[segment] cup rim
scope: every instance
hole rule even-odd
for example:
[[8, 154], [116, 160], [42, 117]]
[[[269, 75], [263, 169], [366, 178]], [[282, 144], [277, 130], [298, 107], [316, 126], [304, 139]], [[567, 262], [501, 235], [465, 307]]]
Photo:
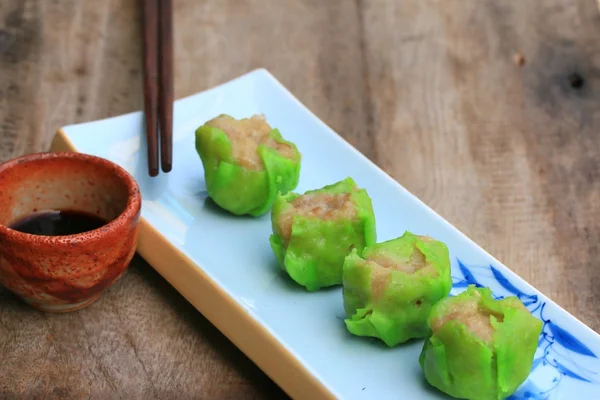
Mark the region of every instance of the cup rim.
[[42, 160], [59, 159], [67, 159], [88, 162], [108, 169], [121, 181], [125, 184], [127, 191], [127, 202], [123, 211], [115, 218], [96, 229], [76, 234], [52, 236], [38, 235], [21, 232], [0, 223], [0, 236], [17, 241], [43, 243], [51, 246], [62, 244], [74, 244], [102, 238], [120, 227], [137, 218], [141, 210], [142, 200], [139, 185], [132, 175], [119, 165], [105, 158], [77, 152], [63, 151], [59, 152], [41, 152], [28, 154], [0, 163], [0, 173], [19, 166], [20, 164]]

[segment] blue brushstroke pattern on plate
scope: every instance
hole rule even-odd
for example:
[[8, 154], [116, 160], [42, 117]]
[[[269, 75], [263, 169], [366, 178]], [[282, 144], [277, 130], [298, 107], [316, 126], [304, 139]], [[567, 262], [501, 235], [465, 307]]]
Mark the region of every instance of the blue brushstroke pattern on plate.
[[[516, 393], [509, 397], [510, 400], [543, 400], [552, 398], [552, 392], [559, 387], [564, 380], [573, 380], [590, 383], [599, 383], [600, 361], [595, 353], [566, 328], [559, 325], [545, 315], [546, 302], [540, 300], [538, 294], [527, 294], [520, 290], [497, 268], [492, 265], [484, 266], [467, 266], [457, 258], [457, 267], [463, 276], [453, 276], [453, 290], [451, 294], [455, 295], [470, 285], [481, 287], [487, 286], [492, 289], [495, 298], [500, 299], [507, 296], [517, 296], [534, 316], [543, 321], [543, 329], [539, 339], [537, 351], [535, 355], [530, 377], [538, 371], [553, 377], [543, 386], [535, 385], [528, 380], [520, 387]], [[581, 367], [582, 358], [595, 359], [595, 371]]]

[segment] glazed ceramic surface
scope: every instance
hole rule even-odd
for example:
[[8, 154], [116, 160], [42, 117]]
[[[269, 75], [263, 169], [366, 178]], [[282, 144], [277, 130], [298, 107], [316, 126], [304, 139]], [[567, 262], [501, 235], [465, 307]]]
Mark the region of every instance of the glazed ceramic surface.
[[145, 154], [143, 116], [140, 112], [91, 123], [65, 127], [57, 136], [54, 148], [69, 148], [107, 158], [121, 165], [137, 178], [143, 194], [143, 224], [140, 245], [140, 253], [223, 332], [291, 395], [304, 398], [310, 396], [350, 399], [441, 399], [447, 397], [425, 384], [417, 360], [424, 342], [416, 341], [390, 349], [376, 341], [352, 336], [344, 329], [341, 287], [308, 293], [290, 281], [277, 265], [268, 243], [271, 227], [269, 214], [259, 218], [235, 217], [220, 210], [207, 198], [201, 163], [194, 149], [194, 130], [207, 120], [221, 113], [227, 113], [237, 118], [263, 113], [271, 124], [297, 145], [303, 156], [298, 192], [317, 188], [350, 176], [372, 196], [377, 223], [378, 242], [397, 237], [407, 230], [446, 242], [450, 250], [455, 295], [470, 284], [489, 286], [497, 296], [517, 295], [544, 326], [531, 375], [511, 399], [600, 399], [600, 337], [497, 261], [388, 176], [331, 130], [299, 102], [265, 70], [256, 70], [227, 83], [176, 102], [174, 129], [174, 170], [155, 178], [148, 178]]
[[[141, 198], [137, 184], [131, 175], [115, 164], [103, 159], [76, 153], [47, 153], [27, 155], [0, 165], [0, 282], [32, 306], [45, 311], [62, 312], [71, 311], [88, 305], [98, 298], [104, 290], [118, 280], [125, 270], [135, 251], [138, 237]], [[74, 210], [96, 215], [108, 223], [100, 228], [79, 234], [63, 236], [44, 236], [27, 234], [7, 228], [13, 223], [32, 214], [50, 210]]]

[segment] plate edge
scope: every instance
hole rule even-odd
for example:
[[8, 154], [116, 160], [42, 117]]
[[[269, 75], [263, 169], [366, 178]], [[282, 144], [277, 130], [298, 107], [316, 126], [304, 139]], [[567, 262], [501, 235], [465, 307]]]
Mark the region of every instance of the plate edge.
[[[337, 397], [264, 327], [247, 312], [191, 259], [178, 249], [146, 220], [142, 217], [140, 221], [140, 233], [137, 252], [190, 303], [292, 398], [334, 399]], [[50, 151], [78, 151], [61, 127], [56, 133], [50, 147]]]

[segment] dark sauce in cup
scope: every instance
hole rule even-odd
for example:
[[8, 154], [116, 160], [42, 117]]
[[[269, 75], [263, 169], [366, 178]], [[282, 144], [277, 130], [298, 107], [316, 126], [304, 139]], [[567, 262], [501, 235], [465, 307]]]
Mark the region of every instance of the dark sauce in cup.
[[48, 236], [59, 236], [79, 234], [103, 227], [107, 222], [96, 215], [74, 210], [63, 210], [61, 211], [47, 211], [35, 213], [23, 218], [12, 224], [9, 227], [14, 230], [29, 234]]

